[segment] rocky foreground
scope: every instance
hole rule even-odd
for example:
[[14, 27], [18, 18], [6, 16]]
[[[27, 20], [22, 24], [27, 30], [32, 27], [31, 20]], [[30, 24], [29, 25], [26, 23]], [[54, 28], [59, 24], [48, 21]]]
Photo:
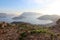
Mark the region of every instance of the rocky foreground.
[[60, 20], [58, 20], [56, 25], [49, 27], [45, 27], [38, 25], [34, 25], [27, 23], [22, 23], [24, 22], [19, 23], [15, 23], [15, 22], [12, 23], [0, 22], [0, 40], [60, 40]]

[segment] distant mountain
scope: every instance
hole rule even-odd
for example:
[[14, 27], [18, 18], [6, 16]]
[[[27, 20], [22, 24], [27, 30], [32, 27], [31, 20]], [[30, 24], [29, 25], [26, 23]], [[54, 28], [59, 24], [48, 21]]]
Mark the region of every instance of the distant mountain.
[[0, 13], [0, 18], [11, 18], [15, 17], [14, 14], [6, 13]]
[[23, 16], [18, 16], [20, 17], [17, 17], [11, 18], [15, 20], [21, 19], [26, 17]]
[[25, 12], [21, 14], [23, 15], [21, 16], [31, 16], [40, 15], [40, 13], [30, 12]]
[[32, 17], [36, 18], [41, 15], [39, 14], [41, 13], [30, 12], [25, 12], [20, 15], [20, 16], [12, 18], [15, 19], [13, 20], [18, 19], [27, 18], [31, 18]]
[[40, 17], [37, 19], [44, 20], [51, 20], [55, 22], [56, 21], [59, 19], [60, 19], [60, 16], [56, 15], [44, 15]]
[[37, 18], [43, 15], [39, 13], [29, 12], [25, 12], [20, 15], [20, 16], [12, 18], [13, 20], [14, 18], [14, 22], [24, 22], [33, 24], [40, 25], [52, 25], [52, 21], [50, 20], [41, 20], [37, 19]]
[[7, 14], [5, 13], [0, 13], [0, 18], [6, 18], [7, 16]]
[[0, 13], [0, 22], [4, 22], [2, 21], [7, 22], [9, 23], [13, 21], [11, 18], [11, 16], [7, 13]]

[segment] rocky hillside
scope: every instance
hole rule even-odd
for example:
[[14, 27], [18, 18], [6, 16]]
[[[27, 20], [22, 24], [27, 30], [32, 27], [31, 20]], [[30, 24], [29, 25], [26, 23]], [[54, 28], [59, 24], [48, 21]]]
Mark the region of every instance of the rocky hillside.
[[18, 23], [14, 22], [9, 24], [9, 23], [4, 22], [0, 22], [0, 40], [60, 40], [60, 18], [56, 23], [56, 25], [49, 27], [51, 26], [45, 27], [38, 25], [33, 25], [28, 23], [24, 23], [22, 22]]

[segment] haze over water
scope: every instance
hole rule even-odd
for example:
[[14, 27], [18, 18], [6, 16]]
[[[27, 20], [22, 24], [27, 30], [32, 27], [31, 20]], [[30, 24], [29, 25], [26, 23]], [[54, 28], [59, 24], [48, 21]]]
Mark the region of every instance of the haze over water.
[[[13, 17], [12, 18], [7, 16], [8, 17], [6, 17], [1, 18], [0, 16], [0, 21], [4, 21], [9, 23], [14, 22], [24, 22], [34, 24], [41, 24], [39, 25], [44, 24], [48, 24], [53, 22], [50, 20], [42, 20], [36, 19], [41, 16], [43, 15], [36, 14], [34, 13], [35, 14], [31, 13], [29, 14], [28, 12], [27, 14], [25, 13], [20, 16], [17, 16], [18, 17], [21, 17], [21, 18], [22, 19], [12, 19]], [[22, 17], [21, 16], [25, 16], [23, 17]]]

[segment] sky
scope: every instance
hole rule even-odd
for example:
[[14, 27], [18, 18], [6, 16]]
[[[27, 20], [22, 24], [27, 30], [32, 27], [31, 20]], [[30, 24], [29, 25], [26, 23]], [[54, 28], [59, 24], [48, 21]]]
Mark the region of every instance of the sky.
[[35, 12], [45, 14], [55, 14], [60, 15], [60, 0], [0, 0], [0, 13], [9, 13], [20, 14], [22, 12]]

